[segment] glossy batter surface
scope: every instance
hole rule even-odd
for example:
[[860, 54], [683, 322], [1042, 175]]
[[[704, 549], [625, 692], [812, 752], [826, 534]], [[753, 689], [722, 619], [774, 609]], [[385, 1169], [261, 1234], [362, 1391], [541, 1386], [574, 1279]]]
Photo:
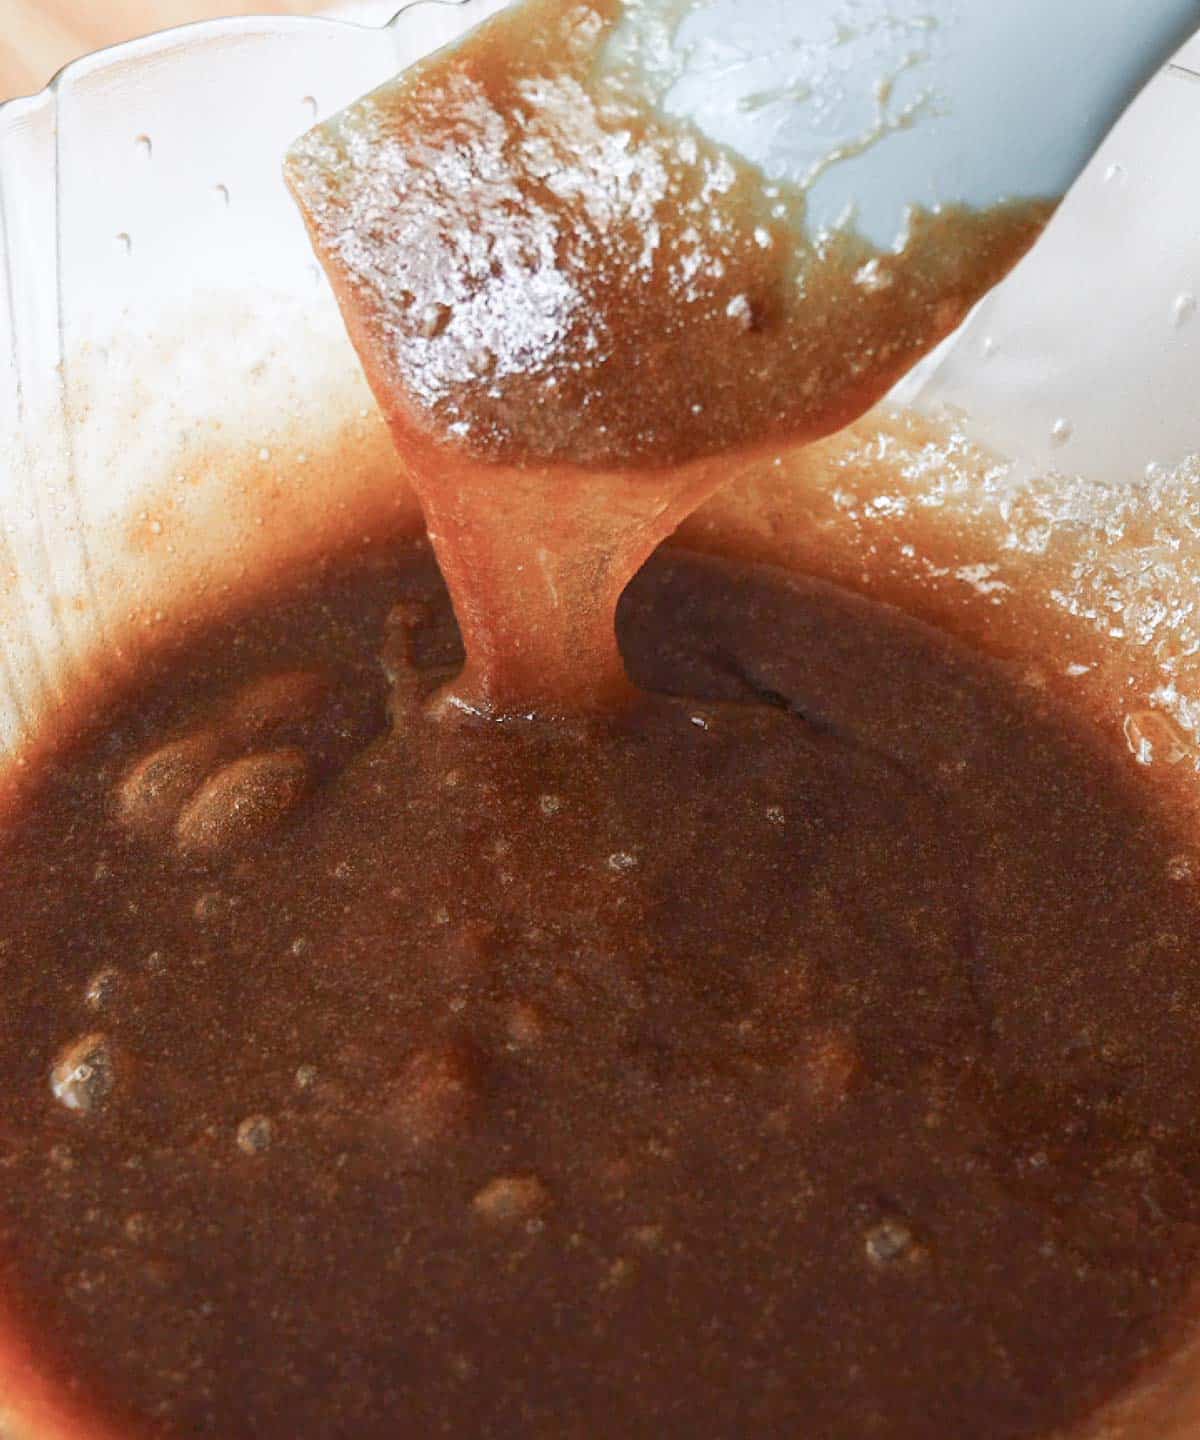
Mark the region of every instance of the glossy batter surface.
[[0, 1238], [4, 1324], [34, 1341], [40, 1364], [130, 1435], [250, 1437], [629, 1436], [1034, 1437], [1082, 1415], [1166, 1344], [1200, 1239], [1194, 1107], [1200, 1076], [1197, 902], [1170, 832], [1082, 721], [892, 610], [776, 573], [666, 553], [638, 580], [621, 614], [626, 657], [647, 698], [620, 717], [551, 725], [430, 714], [425, 699], [461, 661], [455, 626], [427, 554], [313, 575], [301, 593], [230, 619], [187, 656], [162, 664], [51, 768], [6, 833], [0, 883]]
[[186, 654], [162, 659], [41, 771], [0, 840], [0, 1344], [21, 1337], [85, 1415], [124, 1436], [377, 1440], [427, 1436], [831, 1440], [1033, 1440], [1085, 1416], [1170, 1342], [1199, 1245], [1197, 899], [1168, 824], [1085, 722], [894, 611], [776, 573], [662, 553], [616, 606], [659, 540], [746, 463], [827, 434], [873, 402], [1031, 243], [1046, 208], [915, 217], [905, 249], [877, 256], [852, 236], [806, 237], [801, 200], [656, 111], [604, 63], [618, 0], [530, 0], [351, 108], [293, 148], [288, 175], [421, 504], [454, 611], [428, 551], [314, 568], [299, 591], [231, 613]]

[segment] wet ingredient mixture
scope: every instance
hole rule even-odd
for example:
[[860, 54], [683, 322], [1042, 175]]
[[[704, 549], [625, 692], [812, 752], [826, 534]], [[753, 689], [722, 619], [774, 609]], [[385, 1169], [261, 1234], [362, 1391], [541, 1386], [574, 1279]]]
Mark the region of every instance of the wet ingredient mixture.
[[0, 883], [0, 1237], [6, 1317], [122, 1436], [596, 1436], [1035, 1437], [1088, 1411], [1167, 1342], [1199, 1240], [1197, 903], [1167, 864], [1176, 842], [1129, 784], [1130, 767], [1014, 680], [897, 613], [809, 581], [666, 551], [638, 581], [621, 611], [624, 651], [645, 699], [620, 715], [542, 726], [430, 713], [426, 699], [462, 661], [457, 634], [431, 558], [422, 551], [313, 576], [295, 595], [232, 617], [186, 657], [153, 668], [83, 745], [59, 758], [7, 833]]
[[903, 247], [879, 254], [852, 233], [808, 236], [801, 190], [768, 185], [760, 171], [649, 103], [640, 76], [612, 60], [609, 43], [619, 23], [638, 20], [620, 0], [532, 0], [499, 14], [458, 47], [430, 58], [303, 137], [288, 155], [287, 176], [419, 499], [466, 639], [467, 663], [452, 694], [485, 714], [600, 710], [627, 697], [611, 621], [619, 595], [650, 553], [704, 497], [756, 457], [827, 435], [858, 416], [955, 325], [1034, 241], [1051, 208], [1043, 204], [913, 214]]
[[741, 465], [834, 430], [877, 397], [1030, 243], [1044, 211], [917, 217], [904, 253], [874, 256], [848, 235], [813, 242], [734, 157], [658, 117], [601, 64], [616, 0], [533, 0], [316, 131], [293, 151], [288, 174], [425, 512], [432, 547], [316, 567], [298, 588], [234, 610], [186, 653], [167, 654], [38, 770], [21, 805], [5, 815], [0, 883], [0, 1341], [26, 1344], [88, 1419], [126, 1437], [592, 1437], [1030, 1438], [1083, 1418], [1170, 1344], [1199, 1245], [1197, 902], [1172, 865], [1176, 835], [1085, 721], [889, 608], [777, 573], [664, 550], [625, 588], [664, 535]]

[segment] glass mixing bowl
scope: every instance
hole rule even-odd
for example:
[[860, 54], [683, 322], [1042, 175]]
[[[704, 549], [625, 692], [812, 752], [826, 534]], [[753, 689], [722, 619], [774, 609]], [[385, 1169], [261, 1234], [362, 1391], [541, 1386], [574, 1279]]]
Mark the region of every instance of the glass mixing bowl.
[[[503, 0], [418, 4], [381, 29], [329, 19], [240, 19], [172, 31], [76, 62], [41, 94], [0, 107], [0, 786], [14, 776], [66, 697], [119, 680], [143, 648], [184, 629], [269, 556], [299, 563], [317, 550], [417, 527], [419, 515], [279, 173], [282, 151], [301, 130], [457, 34]], [[1196, 809], [1200, 716], [1200, 526], [1196, 519], [1200, 375], [1200, 193], [1194, 183], [1200, 112], [1200, 40], [1151, 84], [1085, 175], [1034, 252], [878, 413], [803, 456], [785, 456], [717, 499], [685, 529], [684, 543], [727, 548], [909, 598], [913, 611], [1024, 667], [1032, 685], [1087, 686], [1147, 777]], [[1085, 1433], [1176, 1440], [1200, 1433], [1200, 1326], [1196, 1336]], [[50, 1393], [0, 1315], [0, 1433], [25, 1440], [74, 1435], [70, 1398]], [[822, 537], [850, 525], [863, 540], [853, 572], [836, 571]], [[905, 460], [889, 494], [870, 493], [868, 460], [883, 446]], [[1082, 670], [1071, 661], [1071, 640], [1084, 630], [1108, 657]], [[920, 545], [905, 538], [906, 512], [925, 514]], [[1004, 597], [1022, 590], [1021, 616], [1010, 620]], [[938, 516], [942, 538], [931, 546], [928, 515]]]
[[[283, 149], [299, 132], [496, 8], [495, 0], [475, 0], [470, 6], [424, 3], [379, 29], [327, 19], [239, 19], [184, 27], [85, 58], [69, 67], [43, 92], [0, 108], [0, 625], [0, 746], [10, 752], [87, 672], [119, 662], [137, 628], [153, 627], [188, 563], [192, 580], [214, 592], [253, 557], [255, 530], [276, 534], [306, 509], [331, 507], [297, 457], [318, 455], [336, 417], [368, 430], [375, 411], [280, 175]], [[264, 454], [257, 473], [233, 476], [213, 457], [218, 431], [224, 456]]]

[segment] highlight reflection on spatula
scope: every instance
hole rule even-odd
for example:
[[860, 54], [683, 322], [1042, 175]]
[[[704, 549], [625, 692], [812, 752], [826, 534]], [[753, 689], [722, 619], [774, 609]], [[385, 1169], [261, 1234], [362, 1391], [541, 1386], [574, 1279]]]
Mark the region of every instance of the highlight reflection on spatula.
[[[615, 65], [633, 65], [665, 112], [686, 119], [764, 169], [769, 178], [801, 184], [807, 194], [810, 233], [832, 229], [850, 219], [865, 238], [884, 249], [896, 243], [909, 208], [965, 204], [980, 208], [1003, 200], [1062, 196], [1142, 85], [1200, 25], [1200, 0], [862, 0], [626, 0], [624, 21], [608, 56]], [[465, 0], [460, 12], [464, 28], [503, 7], [498, 0]], [[415, 6], [424, 24], [433, 6]], [[411, 8], [392, 22], [400, 31]]]

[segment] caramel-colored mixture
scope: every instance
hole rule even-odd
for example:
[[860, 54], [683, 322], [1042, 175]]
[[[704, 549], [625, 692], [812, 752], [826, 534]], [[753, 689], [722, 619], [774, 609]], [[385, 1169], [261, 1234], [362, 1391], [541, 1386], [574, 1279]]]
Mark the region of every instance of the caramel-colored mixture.
[[1200, 1235], [1195, 891], [1168, 869], [1177, 842], [1131, 785], [1132, 767], [1028, 689], [892, 610], [777, 573], [665, 553], [638, 581], [622, 610], [624, 653], [647, 698], [619, 717], [553, 725], [431, 715], [424, 701], [462, 659], [432, 562], [421, 555], [313, 578], [299, 594], [216, 626], [194, 653], [156, 668], [51, 769], [8, 834], [0, 880], [0, 1232], [5, 1322], [33, 1339], [40, 1364], [125, 1435], [253, 1437], [541, 1436], [822, 1437], [1043, 1436], [1113, 1392], [1168, 1340]]
[[571, 712], [608, 707], [627, 691], [611, 619], [620, 593], [656, 545], [739, 466], [777, 446], [816, 440], [857, 417], [948, 331], [1034, 240], [1049, 210], [1044, 204], [914, 215], [903, 251], [878, 255], [851, 233], [811, 238], [803, 227], [803, 194], [767, 184], [759, 171], [689, 126], [669, 121], [639, 93], [638, 77], [608, 62], [606, 44], [623, 11], [621, 0], [528, 0], [346, 110], [293, 146], [286, 170], [360, 356], [418, 493], [466, 641], [467, 664], [454, 696], [484, 713]]
[[1172, 1344], [1200, 1250], [1199, 906], [1170, 821], [1085, 718], [891, 608], [759, 566], [653, 550], [718, 485], [769, 454], [824, 436], [871, 404], [1031, 242], [1045, 208], [915, 217], [904, 251], [875, 256], [851, 236], [806, 237], [801, 204], [695, 132], [664, 121], [604, 59], [618, 0], [531, 0], [317, 130], [292, 151], [288, 175], [426, 515], [429, 547], [314, 567], [297, 589], [233, 609], [185, 653], [164, 654], [38, 769], [0, 838], [0, 1370], [24, 1347], [84, 1434], [232, 1440], [736, 1440], [1044, 1439], [1090, 1415]]

